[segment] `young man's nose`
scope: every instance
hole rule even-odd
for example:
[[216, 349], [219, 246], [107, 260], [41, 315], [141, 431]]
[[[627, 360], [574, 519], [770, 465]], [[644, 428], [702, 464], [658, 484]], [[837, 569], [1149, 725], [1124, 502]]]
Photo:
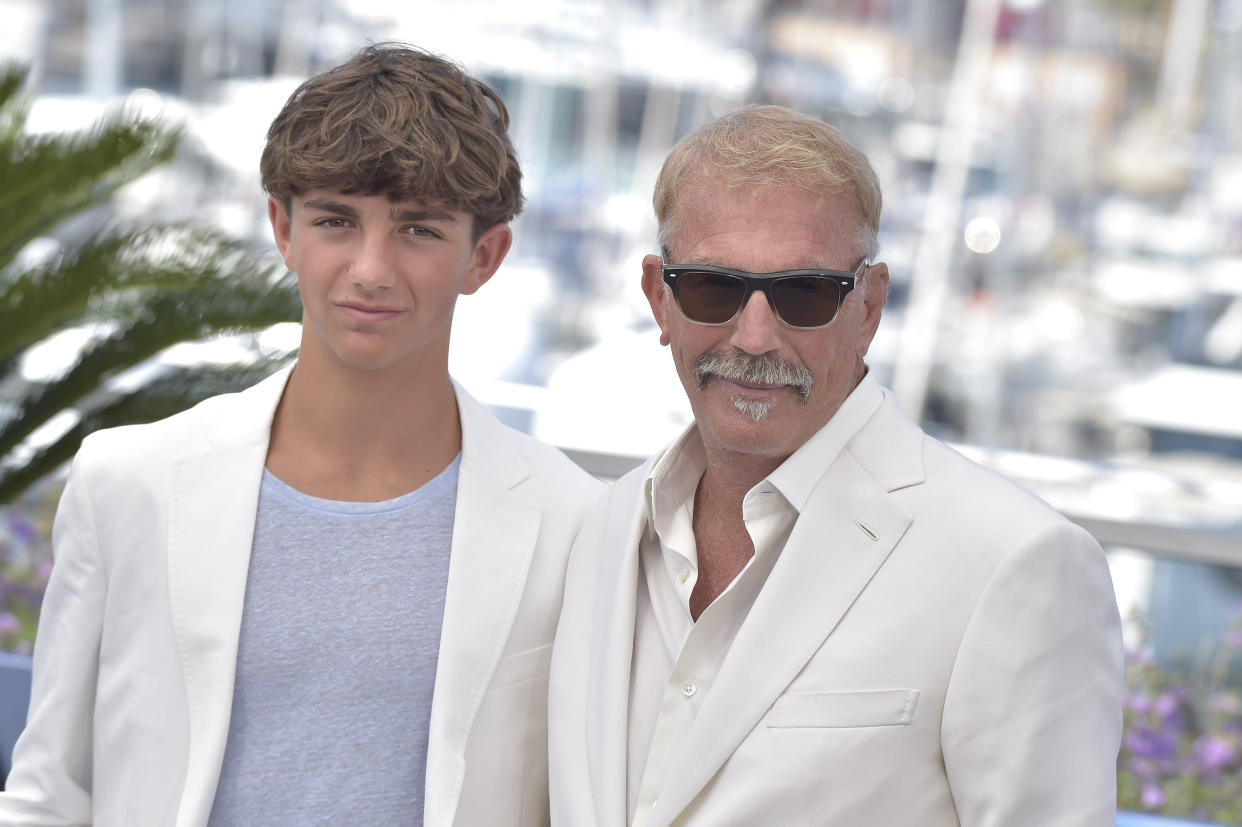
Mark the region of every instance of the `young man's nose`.
[[388, 239], [380, 237], [363, 238], [356, 252], [350, 268], [351, 280], [358, 286], [365, 289], [383, 289], [391, 286], [395, 278], [395, 269], [391, 245]]

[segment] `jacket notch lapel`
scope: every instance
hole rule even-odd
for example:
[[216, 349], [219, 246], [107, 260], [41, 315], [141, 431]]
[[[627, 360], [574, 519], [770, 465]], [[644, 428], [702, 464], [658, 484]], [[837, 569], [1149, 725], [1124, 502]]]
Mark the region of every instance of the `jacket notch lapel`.
[[[601, 557], [607, 562], [599, 568], [599, 581], [594, 593], [602, 596], [597, 608], [597, 617], [601, 620], [590, 658], [588, 697], [598, 699], [585, 725], [591, 789], [597, 792], [597, 824], [602, 825], [623, 824], [626, 812], [628, 717], [639, 564], [639, 546], [647, 525], [644, 509], [611, 508], [599, 542], [605, 550]], [[633, 502], [638, 496], [650, 467], [650, 462], [617, 484], [610, 496], [620, 502]]]
[[430, 723], [425, 806], [426, 824], [452, 824], [464, 778], [465, 753], [476, 713], [504, 651], [519, 606], [539, 534], [542, 513], [516, 490], [529, 475], [527, 464], [503, 432], [503, 426], [458, 386], [456, 390], [462, 429], [462, 449], [447, 590]]
[[167, 553], [172, 622], [186, 690], [189, 731], [186, 781], [177, 819], [179, 825], [205, 824], [212, 806], [226, 744], [232, 706], [238, 642], [261, 479], [265, 463], [272, 418], [290, 370], [286, 369], [238, 395], [217, 417], [204, 422], [205, 446], [175, 459], [174, 488], [170, 495]]
[[653, 823], [669, 823], [690, 805], [829, 636], [888, 557], [912, 520], [848, 451], [843, 451], [817, 484], [748, 615], [741, 626], [674, 765], [678, 767], [653, 814]]

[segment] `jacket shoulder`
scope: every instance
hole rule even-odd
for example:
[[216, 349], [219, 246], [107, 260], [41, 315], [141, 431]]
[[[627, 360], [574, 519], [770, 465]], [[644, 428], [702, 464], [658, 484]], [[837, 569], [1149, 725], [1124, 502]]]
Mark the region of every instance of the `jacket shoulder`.
[[[924, 440], [923, 453], [929, 491], [935, 491], [946, 509], [977, 514], [987, 509], [995, 509], [1009, 520], [1037, 524], [1069, 522], [1038, 495], [1001, 473], [970, 459], [951, 446], [928, 435]], [[1019, 525], [1011, 523], [1011, 531]]]
[[605, 489], [605, 483], [590, 474], [556, 447], [502, 424], [504, 436], [526, 463], [530, 474], [525, 485], [528, 491], [536, 491], [539, 498], [553, 500], [580, 509], [593, 500]]
[[929, 434], [907, 417], [887, 391], [885, 401], [848, 447], [861, 464], [915, 521], [914, 531], [919, 535], [934, 534], [942, 545], [960, 550], [973, 549], [988, 555], [1056, 536], [1063, 542], [1076, 534], [1079, 541], [1086, 532], [1067, 519], [1034, 493], [1000, 473], [981, 464]]
[[165, 461], [197, 445], [206, 438], [202, 426], [233, 405], [242, 392], [234, 392], [207, 398], [185, 410], [153, 422], [119, 426], [98, 430], [85, 437], [75, 459], [75, 463], [93, 466], [100, 463], [130, 465]]

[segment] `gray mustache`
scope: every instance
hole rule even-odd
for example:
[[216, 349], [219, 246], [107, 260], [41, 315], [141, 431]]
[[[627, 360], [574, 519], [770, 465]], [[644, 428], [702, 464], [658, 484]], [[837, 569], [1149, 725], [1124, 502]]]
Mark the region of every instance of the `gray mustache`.
[[797, 390], [803, 402], [807, 401], [813, 382], [813, 377], [809, 370], [797, 364], [770, 353], [753, 356], [737, 350], [726, 352], [708, 351], [696, 359], [695, 372], [700, 389], [705, 386], [709, 377], [716, 376], [727, 380], [749, 384], [787, 385]]

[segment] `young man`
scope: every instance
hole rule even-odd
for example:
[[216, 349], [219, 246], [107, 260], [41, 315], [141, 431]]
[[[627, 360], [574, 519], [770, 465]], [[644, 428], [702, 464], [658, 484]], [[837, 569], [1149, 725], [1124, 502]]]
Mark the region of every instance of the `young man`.
[[696, 422], [668, 448], [620, 481], [587, 518], [574, 548], [552, 666], [550, 739], [553, 824], [569, 827], [811, 825], [955, 827], [1108, 827], [1115, 823], [1115, 764], [1121, 733], [1122, 651], [1118, 613], [1104, 556], [1092, 537], [1029, 494], [924, 434], [870, 374], [864, 361], [886, 301], [889, 270], [875, 259], [881, 199], [878, 181], [865, 157], [831, 126], [779, 107], [755, 107], [727, 115], [692, 132], [673, 149], [657, 180], [655, 202], [663, 255], [644, 258], [642, 285], [694, 412]]
[[301, 85], [271, 126], [261, 166], [277, 246], [299, 283], [305, 311], [297, 365], [242, 393], [217, 397], [162, 422], [97, 433], [86, 440], [74, 464], [53, 532], [56, 563], [40, 622], [30, 714], [0, 806], [0, 823], [128, 825], [341, 824], [532, 824], [547, 820], [546, 677], [568, 546], [596, 483], [558, 452], [502, 426], [447, 375], [447, 357], [454, 302], [491, 279], [511, 245], [509, 221], [521, 207], [520, 172], [507, 133], [507, 112], [495, 92], [442, 59], [411, 49], [382, 44]]

